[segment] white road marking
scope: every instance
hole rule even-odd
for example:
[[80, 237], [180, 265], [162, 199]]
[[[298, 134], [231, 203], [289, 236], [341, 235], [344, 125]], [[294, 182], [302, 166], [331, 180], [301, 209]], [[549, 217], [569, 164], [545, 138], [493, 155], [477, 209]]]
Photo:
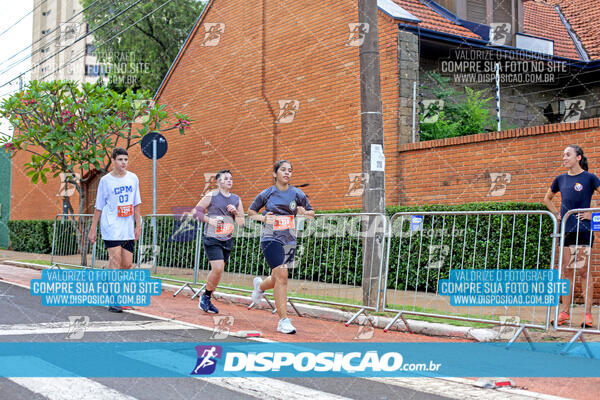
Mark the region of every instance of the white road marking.
[[[84, 329], [85, 332], [109, 332], [163, 330], [185, 330], [194, 329], [193, 327], [186, 325], [173, 322], [157, 321], [148, 320], [150, 321], [102, 321], [90, 322]], [[56, 322], [52, 323], [24, 324], [4, 325], [0, 325], [0, 336], [25, 335], [52, 334], [60, 334], [69, 332], [69, 322]]]
[[[33, 392], [41, 395], [50, 400], [71, 400], [75, 399], [82, 400], [135, 400], [135, 398], [103, 385], [93, 380], [81, 377], [12, 377], [8, 379], [24, 387]], [[56, 366], [36, 357], [28, 357], [27, 365], [42, 365], [46, 372], [58, 375], [72, 375], [72, 374]], [[10, 362], [10, 357], [1, 357], [2, 362]], [[23, 363], [24, 357], [18, 356], [19, 365]]]
[[510, 388], [488, 389], [483, 389], [472, 385], [476, 382], [464, 379], [448, 378], [364, 378], [377, 382], [406, 388], [421, 392], [439, 395], [445, 397], [463, 400], [529, 400], [533, 399], [554, 400], [560, 400], [565, 398]]
[[198, 377], [198, 379], [217, 386], [241, 393], [249, 395], [265, 400], [275, 400], [279, 399], [294, 400], [340, 400], [348, 398], [279, 380], [270, 378], [252, 377], [253, 378], [232, 377], [214, 378]]
[[[256, 397], [260, 399], [273, 400], [277, 399], [296, 400], [342, 400], [348, 398], [272, 378], [254, 377], [210, 377], [194, 376], [195, 379], [233, 391]], [[121, 355], [158, 367], [189, 376], [196, 364], [197, 359], [170, 350], [149, 350], [147, 351], [134, 351], [121, 353]]]

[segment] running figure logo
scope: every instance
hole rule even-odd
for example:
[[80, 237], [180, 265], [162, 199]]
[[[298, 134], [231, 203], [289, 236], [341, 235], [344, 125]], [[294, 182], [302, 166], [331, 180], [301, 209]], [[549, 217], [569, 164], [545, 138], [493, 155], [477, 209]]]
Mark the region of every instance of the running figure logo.
[[157, 258], [159, 254], [160, 250], [160, 245], [142, 245], [140, 249], [140, 268], [145, 269], [149, 269], [156, 265]]
[[230, 330], [234, 324], [234, 316], [213, 316], [214, 327], [210, 339], [219, 340], [225, 339], [229, 336]]
[[423, 108], [422, 111], [422, 123], [435, 123], [439, 118], [439, 113], [443, 110], [444, 106], [444, 100], [436, 99], [434, 100], [423, 100], [422, 103]]
[[60, 187], [56, 196], [63, 197], [70, 197], [74, 194], [76, 189], [75, 184], [79, 184], [80, 180], [80, 173], [60, 173], [59, 175], [61, 183]]
[[348, 173], [349, 182], [350, 180], [348, 190], [345, 196], [348, 197], [358, 197], [362, 196], [364, 189], [364, 184], [368, 182], [368, 174], [356, 173]]
[[509, 44], [511, 36], [511, 23], [491, 23], [490, 26], [489, 41], [491, 45], [496, 45], [500, 46]]
[[512, 182], [511, 181], [511, 173], [490, 173], [491, 185], [488, 191], [487, 196], [498, 197], [504, 195], [506, 191], [508, 183]]
[[573, 99], [571, 100], [564, 100], [565, 106], [565, 113], [561, 121], [561, 122], [565, 123], [569, 123], [576, 122], [580, 120], [586, 104], [585, 100], [577, 100]]
[[208, 346], [196, 346], [195, 348], [198, 355], [198, 358], [195, 369], [189, 374], [194, 375], [208, 375], [214, 373], [217, 363], [217, 359], [220, 359], [222, 355], [222, 346]]
[[67, 47], [73, 44], [75, 40], [79, 37], [83, 30], [83, 23], [68, 22], [64, 22], [66, 23], [61, 23], [60, 28], [59, 35], [57, 39], [59, 46]]
[[291, 123], [294, 119], [296, 113], [299, 109], [299, 101], [295, 100], [279, 100], [279, 114], [275, 122], [276, 123]]
[[363, 43], [366, 35], [369, 31], [369, 23], [349, 23], [348, 26], [350, 32], [349, 37], [345, 44], [347, 46], [361, 46]]
[[150, 115], [150, 109], [154, 108], [155, 103], [154, 100], [148, 99], [146, 100], [134, 100], [133, 104], [135, 112], [134, 117], [134, 123], [143, 124], [149, 121]]
[[359, 325], [357, 331], [355, 335], [354, 340], [369, 340], [373, 337], [375, 332], [375, 328], [374, 328], [377, 324], [378, 317], [373, 317], [369, 316], [362, 321]]
[[225, 23], [206, 23], [202, 25], [204, 25], [205, 31], [205, 35], [203, 40], [200, 45], [206, 47], [213, 47], [218, 45], [220, 41], [221, 37], [225, 30]]
[[69, 316], [69, 329], [65, 338], [65, 339], [69, 339], [74, 340], [82, 339], [87, 328], [89, 324], [89, 320], [90, 320], [89, 316]]
[[217, 173], [216, 172], [214, 173], [204, 173], [205, 185], [203, 190], [201, 194], [201, 197], [205, 196], [208, 192], [212, 190], [217, 189], [217, 185], [216, 178]]

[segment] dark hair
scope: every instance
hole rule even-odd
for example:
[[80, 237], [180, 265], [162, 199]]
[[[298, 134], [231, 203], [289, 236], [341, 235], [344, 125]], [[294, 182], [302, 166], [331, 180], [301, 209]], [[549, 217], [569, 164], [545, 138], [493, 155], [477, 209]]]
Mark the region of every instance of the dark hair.
[[124, 155], [128, 156], [128, 152], [123, 148], [119, 147], [117, 147], [113, 149], [111, 158], [116, 160], [116, 158], [120, 155]]
[[583, 150], [580, 146], [576, 145], [569, 145], [568, 147], [572, 148], [576, 153], [576, 156], [581, 156], [581, 159], [579, 160], [579, 164], [582, 169], [586, 171], [588, 171], [588, 163], [587, 159], [584, 155]]
[[[273, 171], [276, 174], [279, 169], [282, 165], [282, 164], [286, 163], [290, 164], [290, 168], [291, 167], [291, 163], [289, 161], [285, 160], [280, 160], [274, 164]], [[276, 177], [274, 177], [274, 181], [276, 182]]]
[[276, 173], [277, 173], [278, 169], [280, 168], [282, 164], [287, 163], [291, 165], [291, 163], [289, 161], [285, 160], [278, 160], [280, 161], [276, 162], [273, 168], [273, 172]]
[[219, 179], [223, 174], [228, 173], [231, 175], [231, 171], [227, 169], [223, 169], [223, 170], [218, 171], [215, 178], [216, 180], [220, 180]]

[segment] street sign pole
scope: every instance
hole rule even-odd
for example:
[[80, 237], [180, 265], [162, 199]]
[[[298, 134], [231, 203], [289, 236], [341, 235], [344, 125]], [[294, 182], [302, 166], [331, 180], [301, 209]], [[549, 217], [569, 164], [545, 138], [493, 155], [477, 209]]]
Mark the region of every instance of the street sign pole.
[[156, 275], [157, 270], [156, 255], [155, 251], [157, 243], [157, 226], [156, 222], [157, 202], [157, 138], [155, 137], [152, 141], [152, 157], [153, 179], [153, 203], [152, 214], [153, 242], [152, 252], [153, 256], [153, 271]]
[[141, 148], [143, 155], [152, 160], [153, 188], [152, 213], [151, 221], [152, 231], [152, 252], [153, 256], [152, 267], [153, 273], [157, 272], [157, 223], [156, 216], [157, 210], [157, 160], [163, 157], [166, 153], [168, 148], [166, 139], [157, 131], [151, 131], [141, 139]]

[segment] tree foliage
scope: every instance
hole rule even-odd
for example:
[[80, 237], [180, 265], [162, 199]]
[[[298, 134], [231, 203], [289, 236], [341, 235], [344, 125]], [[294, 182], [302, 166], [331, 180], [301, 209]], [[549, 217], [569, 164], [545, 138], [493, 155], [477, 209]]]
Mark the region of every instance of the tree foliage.
[[[79, 212], [82, 213], [85, 205], [85, 186], [98, 174], [107, 174], [111, 164], [110, 154], [114, 147], [130, 148], [139, 143], [142, 137], [151, 131], [165, 131], [177, 128], [182, 135], [190, 123], [184, 114], [175, 113], [176, 122], [168, 122], [169, 117], [164, 105], [156, 105], [147, 100], [150, 96], [148, 92], [134, 92], [130, 90], [118, 93], [100, 84], [85, 83], [80, 86], [74, 81], [31, 81], [25, 89], [4, 99], [0, 107], [0, 112], [14, 127], [14, 137], [1, 136], [0, 141], [12, 155], [20, 151], [31, 153], [31, 160], [24, 165], [26, 173], [34, 184], [41, 182], [46, 183], [48, 176], [56, 177], [62, 173], [66, 173], [68, 183], [73, 184], [80, 196]], [[79, 180], [73, 177], [79, 173]]]
[[[139, 0], [127, 0], [100, 2], [93, 0], [82, 0], [82, 5], [85, 9], [84, 15], [90, 31], [100, 27], [93, 35], [95, 43], [102, 46], [96, 49], [96, 54], [100, 62], [110, 65], [109, 81], [108, 87], [122, 93], [126, 88], [156, 91], [204, 7], [204, 3], [194, 0], [145, 0], [135, 4]], [[133, 7], [109, 23], [105, 23], [132, 4]]]
[[449, 78], [431, 72], [427, 78], [433, 84], [429, 90], [434, 97], [445, 102], [441, 110], [433, 110], [438, 113], [436, 122], [428, 123], [423, 121], [423, 112], [421, 116], [420, 128], [421, 132], [420, 138], [422, 141], [476, 134], [496, 129], [496, 120], [490, 113], [490, 103], [493, 97], [484, 98], [483, 91], [478, 91], [468, 87], [464, 88], [464, 94], [449, 86]]

